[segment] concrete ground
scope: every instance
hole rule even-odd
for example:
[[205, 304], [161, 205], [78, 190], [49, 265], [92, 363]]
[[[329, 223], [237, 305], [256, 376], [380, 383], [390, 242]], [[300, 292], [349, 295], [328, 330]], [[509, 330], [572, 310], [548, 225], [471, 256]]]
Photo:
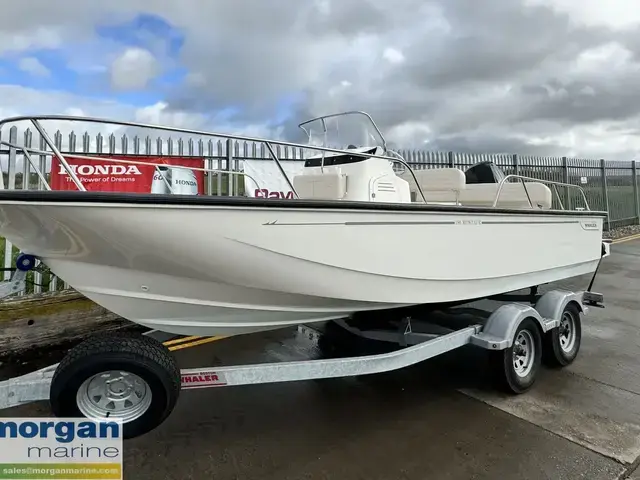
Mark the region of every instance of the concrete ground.
[[[640, 311], [640, 240], [613, 245], [613, 255], [604, 261], [593, 290], [606, 294], [606, 309], [593, 309], [585, 319], [582, 348], [576, 363], [560, 371], [544, 370], [533, 390], [521, 396], [507, 397], [495, 392], [489, 384], [484, 352], [474, 348], [463, 349], [397, 372], [366, 377], [189, 391], [185, 392], [171, 417], [154, 432], [126, 443], [125, 479], [267, 479], [271, 480], [332, 479], [348, 480], [453, 479], [640, 479]], [[313, 343], [289, 331], [228, 339], [176, 352], [182, 368], [190, 367], [304, 359], [315, 356]], [[2, 416], [41, 416], [49, 414], [46, 402], [3, 411]], [[570, 288], [586, 288], [588, 278], [562, 284]]]

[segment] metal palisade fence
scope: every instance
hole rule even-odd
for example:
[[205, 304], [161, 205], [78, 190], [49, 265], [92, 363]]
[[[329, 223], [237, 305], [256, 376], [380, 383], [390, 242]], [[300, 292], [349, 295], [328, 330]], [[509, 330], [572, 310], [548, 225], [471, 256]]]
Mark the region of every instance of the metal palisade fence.
[[[640, 223], [640, 201], [638, 189], [638, 170], [635, 161], [610, 161], [603, 159], [581, 159], [562, 157], [541, 157], [515, 154], [478, 154], [399, 149], [399, 152], [414, 169], [453, 167], [464, 169], [480, 161], [492, 161], [506, 173], [583, 186], [591, 210], [608, 210], [609, 216], [605, 224], [606, 230]], [[206, 159], [205, 168], [229, 171], [242, 171], [244, 159], [272, 161], [264, 144], [257, 144], [226, 139], [217, 141], [200, 138], [146, 137], [84, 132], [80, 134], [73, 131], [66, 134], [58, 131], [52, 136], [58, 149], [64, 153], [81, 153], [180, 156], [191, 156]], [[1, 147], [0, 158], [5, 188], [39, 190], [45, 187], [21, 149]], [[242, 178], [238, 175], [216, 174], [206, 176], [206, 193], [213, 195], [242, 195], [244, 190]], [[0, 138], [12, 144], [50, 152], [40, 135], [31, 129], [20, 131], [15, 126], [3, 132]], [[67, 285], [48, 273], [30, 273], [28, 292], [56, 291], [66, 289]], [[9, 279], [18, 251], [16, 247], [1, 239], [0, 249], [5, 279]], [[564, 208], [583, 207], [584, 203], [577, 189], [560, 188], [559, 193]], [[300, 161], [303, 157], [303, 149], [274, 145], [275, 154], [283, 161]], [[51, 157], [46, 155], [32, 155], [31, 159], [45, 175], [48, 182], [50, 176]], [[554, 195], [554, 208], [560, 207]]]

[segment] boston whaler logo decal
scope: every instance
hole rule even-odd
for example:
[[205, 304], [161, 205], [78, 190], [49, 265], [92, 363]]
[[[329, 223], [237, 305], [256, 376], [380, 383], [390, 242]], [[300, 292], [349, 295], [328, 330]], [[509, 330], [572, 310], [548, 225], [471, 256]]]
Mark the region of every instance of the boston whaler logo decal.
[[583, 229], [588, 230], [596, 230], [598, 229], [598, 225], [596, 222], [592, 221], [582, 221], [580, 222]]
[[181, 375], [181, 383], [183, 389], [203, 387], [204, 386], [224, 386], [227, 384], [223, 375], [221, 374], [209, 371], [205, 371], [201, 372], [191, 373]]

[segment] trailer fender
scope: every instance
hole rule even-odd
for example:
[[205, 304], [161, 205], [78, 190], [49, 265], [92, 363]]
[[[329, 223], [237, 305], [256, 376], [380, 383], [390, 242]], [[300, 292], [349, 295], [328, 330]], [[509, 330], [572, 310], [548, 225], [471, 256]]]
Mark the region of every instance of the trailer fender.
[[558, 326], [564, 310], [570, 302], [574, 302], [581, 313], [586, 315], [588, 308], [582, 303], [583, 297], [582, 292], [574, 292], [558, 290], [554, 290], [545, 293], [535, 304], [535, 308], [543, 318], [547, 319], [548, 327], [545, 331]]
[[543, 334], [548, 330], [545, 320], [532, 306], [515, 303], [501, 306], [491, 314], [480, 333], [473, 336], [471, 339], [471, 344], [490, 350], [503, 350], [512, 346], [513, 341], [516, 330], [522, 321], [528, 318], [534, 319], [539, 325]]

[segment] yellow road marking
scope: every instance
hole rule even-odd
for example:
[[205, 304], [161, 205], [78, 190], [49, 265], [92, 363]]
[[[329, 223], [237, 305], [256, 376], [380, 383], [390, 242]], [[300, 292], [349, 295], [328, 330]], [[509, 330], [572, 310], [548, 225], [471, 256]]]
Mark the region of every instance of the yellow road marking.
[[178, 344], [173, 346], [169, 347], [170, 352], [171, 351], [193, 347], [204, 344], [209, 343], [227, 338], [228, 337], [222, 336], [216, 336], [212, 337], [204, 337], [206, 338], [196, 337], [201, 339], [197, 340], [191, 342]]
[[184, 337], [176, 339], [163, 342], [163, 345], [168, 346], [177, 344], [187, 342], [201, 338], [203, 337], [199, 336], [187, 336], [189, 337]]
[[623, 243], [629, 241], [640, 239], [640, 234], [637, 234], [617, 239], [611, 242], [613, 244]]

